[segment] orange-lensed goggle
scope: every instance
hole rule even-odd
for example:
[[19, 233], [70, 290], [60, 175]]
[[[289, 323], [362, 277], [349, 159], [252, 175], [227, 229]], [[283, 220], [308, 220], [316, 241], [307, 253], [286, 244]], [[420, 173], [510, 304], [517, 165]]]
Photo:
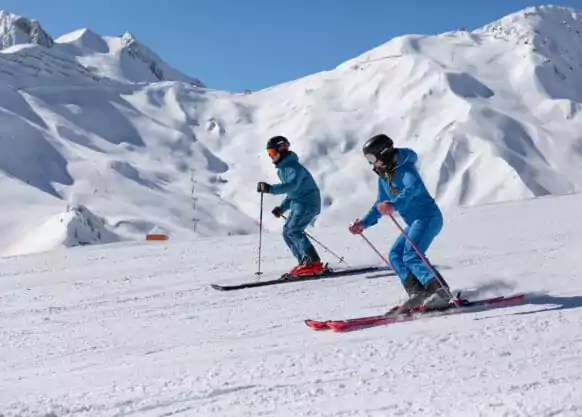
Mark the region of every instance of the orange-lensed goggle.
[[278, 150], [274, 148], [268, 148], [267, 151], [268, 155], [271, 157], [275, 156], [278, 152]]

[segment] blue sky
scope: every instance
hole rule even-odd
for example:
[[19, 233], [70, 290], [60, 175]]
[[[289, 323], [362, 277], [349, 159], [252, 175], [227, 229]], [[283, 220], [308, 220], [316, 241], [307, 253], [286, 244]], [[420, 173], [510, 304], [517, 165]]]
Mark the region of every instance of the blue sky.
[[[45, 29], [54, 37], [87, 26], [99, 34], [119, 36], [126, 30], [156, 52], [168, 63], [183, 72], [199, 78], [210, 87], [232, 91], [255, 90], [329, 69], [399, 35], [410, 33], [433, 34], [461, 27], [473, 29], [528, 6], [549, 3], [522, 0], [241, 0], [11, 0], [0, 0], [0, 9], [39, 20]], [[555, 4], [582, 9], [582, 0], [565, 0]]]

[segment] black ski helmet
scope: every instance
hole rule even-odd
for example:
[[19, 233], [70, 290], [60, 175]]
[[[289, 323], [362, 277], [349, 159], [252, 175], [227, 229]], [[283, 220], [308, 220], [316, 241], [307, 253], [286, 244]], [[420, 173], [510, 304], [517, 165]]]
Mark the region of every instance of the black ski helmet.
[[282, 136], [276, 136], [271, 138], [270, 138], [267, 143], [266, 149], [274, 149], [278, 151], [280, 154], [280, 152], [288, 149], [290, 145], [290, 143], [286, 137]]
[[390, 165], [395, 151], [393, 141], [391, 138], [384, 134], [378, 134], [369, 139], [363, 146], [362, 150], [367, 160], [372, 164], [377, 160], [382, 161], [386, 165]]

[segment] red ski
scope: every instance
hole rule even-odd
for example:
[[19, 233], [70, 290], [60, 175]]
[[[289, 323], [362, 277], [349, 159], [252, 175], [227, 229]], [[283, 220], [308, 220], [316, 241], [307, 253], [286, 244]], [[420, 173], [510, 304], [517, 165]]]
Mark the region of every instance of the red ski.
[[479, 306], [500, 305], [520, 302], [525, 298], [524, 293], [507, 297], [504, 296], [473, 301], [463, 300], [459, 300], [457, 305], [450, 303], [447, 307], [435, 309], [429, 309], [420, 307], [409, 312], [390, 315], [381, 315], [362, 317], [343, 320], [334, 320], [322, 321], [307, 319], [305, 322], [307, 326], [315, 330], [325, 330], [329, 329], [335, 332], [342, 332], [377, 326], [414, 320], [422, 317], [430, 313], [436, 313], [448, 311], [454, 312], [456, 310]]

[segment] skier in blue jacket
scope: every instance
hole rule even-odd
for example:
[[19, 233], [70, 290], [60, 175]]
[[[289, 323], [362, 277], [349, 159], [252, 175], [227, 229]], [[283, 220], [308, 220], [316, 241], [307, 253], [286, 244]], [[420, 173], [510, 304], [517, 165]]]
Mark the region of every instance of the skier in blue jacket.
[[[394, 148], [392, 139], [382, 133], [368, 140], [362, 149], [364, 154], [378, 176], [378, 189], [377, 200], [369, 211], [361, 220], [357, 219], [349, 226], [350, 233], [357, 234], [376, 224], [382, 215], [392, 214], [395, 210], [400, 214], [406, 225], [405, 231], [421, 253], [424, 254], [443, 227], [443, 218], [442, 213], [435, 201], [426, 188], [420, 175], [415, 166], [418, 156], [413, 150], [406, 148]], [[389, 261], [400, 279], [410, 298], [401, 307], [410, 308], [422, 305], [433, 307], [448, 303], [450, 296], [446, 282], [433, 266], [439, 277], [435, 276], [402, 233], [396, 240], [389, 252]]]
[[319, 188], [308, 170], [300, 163], [296, 154], [289, 150], [290, 143], [286, 137], [276, 136], [268, 140], [267, 147], [267, 152], [275, 166], [281, 183], [273, 185], [263, 182], [257, 183], [257, 192], [276, 194], [287, 194], [281, 204], [272, 210], [272, 214], [279, 219], [287, 210], [291, 210], [283, 229], [283, 238], [289, 248], [298, 261], [298, 265], [291, 270], [286, 276], [316, 275], [324, 272], [324, 267], [316, 250], [303, 231], [321, 211], [321, 197]]

